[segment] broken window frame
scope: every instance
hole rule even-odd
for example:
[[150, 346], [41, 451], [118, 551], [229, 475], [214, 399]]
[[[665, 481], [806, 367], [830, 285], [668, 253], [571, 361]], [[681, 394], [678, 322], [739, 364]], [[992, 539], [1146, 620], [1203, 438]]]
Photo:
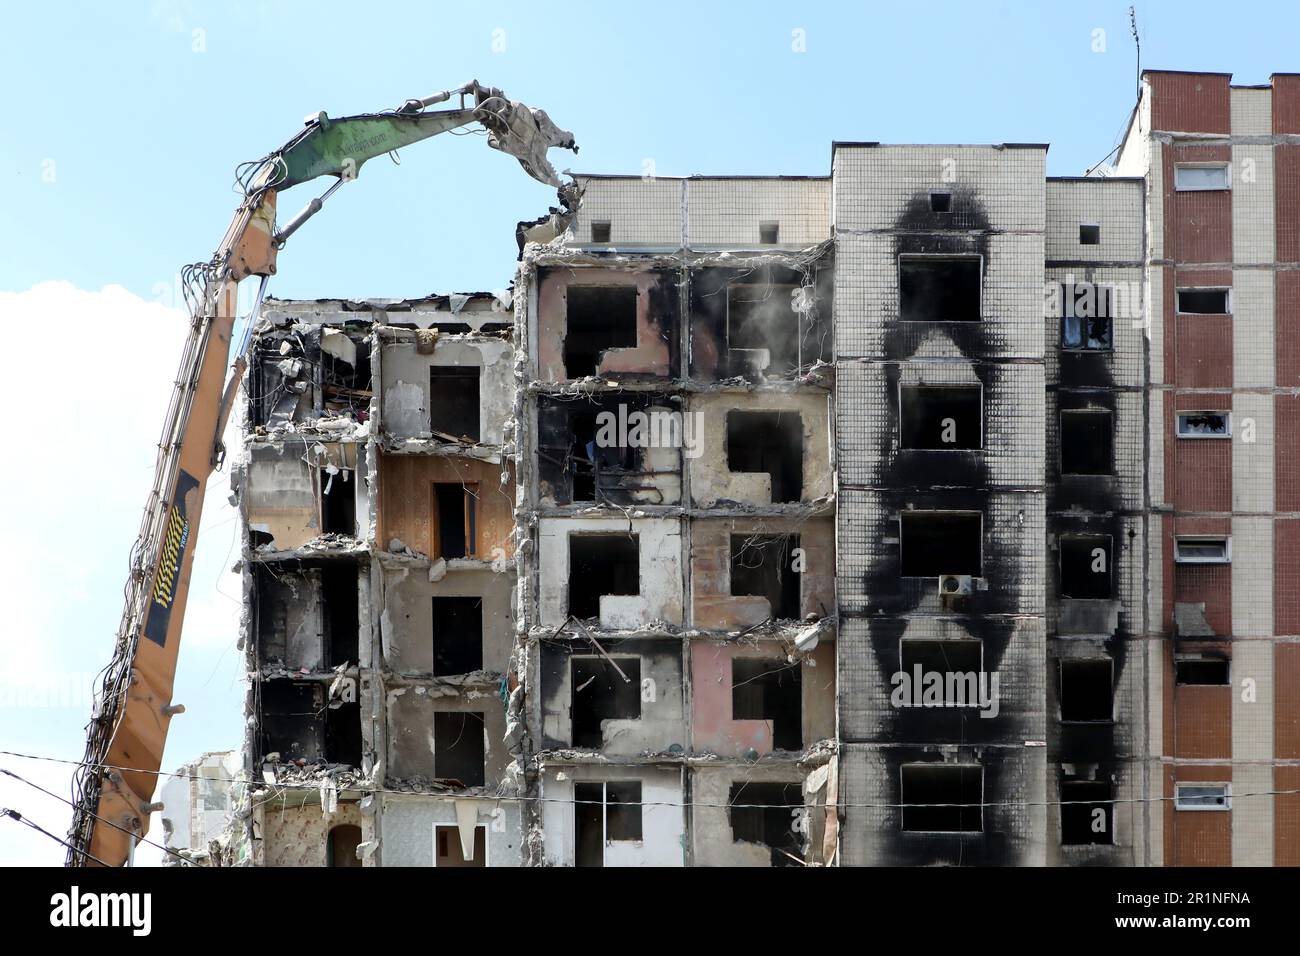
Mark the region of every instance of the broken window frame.
[[[1208, 192], [1229, 191], [1232, 185], [1231, 164], [1226, 162], [1199, 162], [1195, 163], [1174, 163], [1174, 188], [1176, 192]], [[1212, 182], [1208, 177], [1195, 175], [1199, 173], [1206, 173], [1212, 171], [1222, 172], [1221, 186], [1217, 177]]]
[[[936, 451], [982, 451], [985, 447], [984, 440], [986, 436], [984, 391], [982, 383], [900, 383], [898, 388], [899, 430], [899, 448], [903, 450]], [[932, 446], [908, 444], [907, 436], [909, 429], [905, 424], [907, 404], [904, 400], [906, 391], [952, 391], [961, 390], [975, 392], [978, 406], [978, 441], [973, 447], [959, 444]]]
[[[1114, 414], [1110, 409], [1094, 408], [1064, 408], [1059, 411], [1058, 422], [1058, 440], [1057, 457], [1061, 475], [1091, 477], [1110, 476], [1115, 474], [1114, 421]], [[1108, 464], [1104, 471], [1078, 471], [1066, 470], [1066, 424], [1067, 416], [1091, 416], [1104, 417], [1108, 427], [1106, 431], [1110, 438], [1108, 449]]]
[[[1196, 440], [1223, 440], [1232, 438], [1232, 412], [1228, 410], [1180, 410], [1175, 412], [1175, 427], [1177, 439]], [[1205, 416], [1222, 416], [1225, 421], [1225, 429], [1222, 433], [1212, 432], [1196, 432], [1188, 430], [1192, 418]]]
[[[914, 253], [899, 253], [896, 259], [896, 279], [899, 296], [898, 314], [900, 322], [941, 323], [977, 323], [985, 320], [983, 291], [984, 293], [985, 257], [980, 254]], [[921, 261], [950, 261], [974, 262], [978, 263], [976, 290], [975, 317], [966, 319], [936, 318], [914, 318], [904, 315], [903, 294], [904, 263]]]
[[[901, 832], [916, 833], [973, 834], [984, 833], [985, 781], [983, 764], [973, 763], [930, 762], [902, 763], [899, 768], [900, 819], [899, 823]], [[935, 809], [935, 804], [909, 804], [906, 798], [906, 781], [907, 771], [914, 768], [936, 769], [941, 768], [952, 768], [976, 771], [979, 775], [980, 793], [978, 806], [945, 807], [940, 809], [956, 811], [959, 816], [973, 811], [979, 814], [979, 826], [975, 828], [949, 829], [938, 830], [907, 827], [907, 811], [910, 806], [927, 811]]]
[[[1198, 316], [1231, 316], [1233, 312], [1233, 291], [1231, 286], [1187, 286], [1175, 288], [1175, 310], [1177, 315]], [[1224, 311], [1220, 312], [1194, 311], [1185, 311], [1182, 307], [1184, 293], [1220, 293], [1224, 293]]]
[[1205, 812], [1215, 812], [1232, 811], [1232, 785], [1229, 781], [1221, 783], [1201, 781], [1175, 781], [1174, 809], [1182, 811]]
[[[1115, 722], [1114, 712], [1116, 699], [1114, 683], [1115, 668], [1113, 657], [1072, 657], [1058, 659], [1057, 708], [1057, 718], [1059, 723], [1096, 725], [1111, 724]], [[1068, 666], [1080, 664], [1094, 666], [1107, 665], [1110, 709], [1108, 717], [1096, 718], [1065, 717], [1065, 705], [1067, 696], [1066, 671]]]
[[[1116, 291], [1113, 285], [1086, 282], [1064, 282], [1057, 284], [1061, 307], [1060, 350], [1070, 352], [1112, 352], [1114, 348], [1114, 319]], [[1090, 289], [1092, 308], [1078, 309], [1080, 301], [1087, 302]]]
[[[1231, 564], [1231, 535], [1176, 535], [1174, 541], [1174, 559], [1176, 564]], [[1199, 555], [1184, 550], [1185, 547], [1207, 546], [1216, 545], [1221, 546], [1219, 554]]]

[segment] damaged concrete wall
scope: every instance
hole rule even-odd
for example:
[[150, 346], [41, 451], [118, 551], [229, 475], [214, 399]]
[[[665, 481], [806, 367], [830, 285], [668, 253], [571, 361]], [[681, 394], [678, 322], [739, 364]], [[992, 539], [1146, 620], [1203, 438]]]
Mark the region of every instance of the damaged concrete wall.
[[[292, 550], [304, 547], [327, 532], [351, 537], [364, 536], [356, 517], [365, 514], [367, 495], [364, 455], [354, 442], [296, 441], [277, 443], [249, 443], [241, 491], [241, 506], [255, 544], [270, 550]], [[322, 497], [328, 487], [328, 495], [341, 495], [349, 499], [330, 513], [353, 517], [350, 522], [326, 529], [322, 507], [326, 503]]]
[[[827, 862], [824, 848], [827, 814], [826, 804], [828, 767], [825, 763], [809, 771], [755, 763], [744, 768], [699, 766], [693, 770], [691, 780], [692, 805], [691, 812], [692, 865], [708, 867], [767, 867], [779, 865], [822, 864]], [[770, 787], [758, 791], [758, 797], [746, 797], [743, 787], [754, 785], [786, 784], [792, 801], [798, 793], [798, 806], [785, 811], [787, 831], [779, 834], [768, 832], [769, 843], [744, 838], [755, 834], [737, 834], [736, 808], [729, 805], [735, 801], [772, 799]]]
[[575, 804], [575, 784], [609, 781], [635, 781], [641, 786], [640, 839], [608, 841], [603, 844], [603, 862], [605, 866], [651, 866], [676, 867], [685, 865], [686, 842], [681, 769], [677, 767], [564, 765], [544, 767], [541, 774], [540, 791], [543, 801], [541, 813], [544, 863], [551, 866], [573, 866], [578, 849], [575, 815], [581, 804]]
[[473, 535], [463, 532], [473, 543], [473, 552], [464, 556], [479, 560], [495, 560], [513, 555], [513, 480], [502, 485], [502, 466], [479, 461], [433, 456], [383, 455], [381, 459], [379, 511], [381, 547], [388, 548], [395, 537], [409, 548], [431, 557], [439, 557], [436, 485], [463, 489], [473, 503], [473, 515], [466, 521], [473, 526]]
[[384, 796], [382, 800], [383, 844], [383, 866], [424, 867], [437, 865], [437, 840], [460, 839], [461, 826], [482, 829], [486, 856], [473, 862], [490, 867], [518, 867], [522, 861], [521, 809], [517, 800], [461, 799], [398, 794]]
[[[360, 813], [358, 802], [339, 800], [333, 813], [325, 813], [317, 801], [298, 806], [269, 799], [261, 808], [261, 842], [263, 850], [263, 865], [271, 867], [324, 867], [330, 864], [330, 831], [336, 826], [355, 826], [361, 828], [362, 844], [373, 840], [372, 819]], [[363, 865], [361, 861], [352, 860], [347, 865]]]
[[514, 642], [512, 595], [513, 575], [510, 571], [476, 570], [459, 570], [435, 582], [429, 582], [427, 571], [411, 567], [406, 563], [382, 563], [382, 600], [380, 624], [384, 665], [396, 671], [408, 674], [432, 674], [434, 667], [434, 644], [441, 622], [436, 616], [435, 599], [442, 597], [464, 597], [481, 600], [482, 671], [499, 676], [507, 671]]
[[387, 774], [390, 781], [397, 780], [420, 786], [429, 785], [438, 778], [434, 715], [440, 713], [479, 715], [482, 721], [472, 720], [464, 723], [462, 732], [483, 734], [485, 789], [494, 791], [503, 781], [510, 758], [503, 740], [505, 733], [505, 715], [499, 692], [495, 686], [466, 690], [445, 687], [433, 681], [407, 681], [400, 686], [391, 678], [386, 684], [387, 741], [388, 745]]

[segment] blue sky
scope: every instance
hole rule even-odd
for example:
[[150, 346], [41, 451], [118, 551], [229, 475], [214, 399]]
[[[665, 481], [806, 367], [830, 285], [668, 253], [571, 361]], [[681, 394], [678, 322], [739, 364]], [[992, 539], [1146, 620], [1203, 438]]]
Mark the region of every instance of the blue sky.
[[[0, 749], [76, 759], [89, 703], [70, 691], [106, 663], [117, 621], [127, 554], [150, 480], [152, 451], [179, 350], [183, 318], [175, 307], [179, 266], [210, 257], [234, 208], [233, 168], [283, 143], [317, 109], [336, 116], [380, 109], [476, 78], [547, 112], [577, 136], [581, 155], [563, 160], [575, 171], [640, 174], [649, 159], [658, 174], [826, 174], [832, 139], [896, 142], [1049, 142], [1049, 174], [1078, 174], [1107, 154], [1124, 128], [1135, 94], [1135, 62], [1125, 3], [587, 4], [213, 3], [147, 0], [109, 4], [54, 2], [11, 6], [0, 38], [0, 81], [6, 91], [6, 130], [0, 142], [0, 319], [12, 330], [9, 386], [26, 454], [0, 477], [9, 511], [3, 561], [7, 602], [0, 621]], [[284, 297], [397, 296], [504, 288], [514, 270], [514, 222], [543, 213], [554, 195], [476, 137], [441, 137], [404, 150], [401, 166], [376, 158], [285, 248], [270, 293]], [[175, 698], [189, 708], [174, 724], [165, 764], [169, 770], [205, 750], [238, 746], [242, 728], [234, 538], [225, 474], [210, 487]], [[1266, 83], [1270, 72], [1292, 71], [1300, 15], [1293, 4], [1147, 3], [1138, 3], [1144, 67], [1232, 72], [1236, 83]], [[66, 827], [67, 807], [0, 777], [0, 805], [14, 806], [57, 833]], [[62, 861], [59, 846], [0, 820], [0, 863]], [[67, 767], [0, 756], [0, 765], [63, 793]], [[305, 185], [282, 198], [282, 218], [324, 187]]]

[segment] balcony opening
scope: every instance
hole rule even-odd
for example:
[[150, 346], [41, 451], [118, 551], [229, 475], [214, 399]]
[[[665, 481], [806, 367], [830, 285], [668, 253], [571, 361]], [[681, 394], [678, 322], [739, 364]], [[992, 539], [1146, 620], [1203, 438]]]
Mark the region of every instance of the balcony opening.
[[600, 597], [608, 595], [636, 595], [640, 593], [639, 535], [619, 532], [619, 534], [569, 534], [569, 549], [568, 613], [580, 619], [598, 618], [600, 614]]
[[977, 256], [951, 257], [925, 256], [902, 256], [899, 261], [900, 318], [904, 321], [979, 321], [981, 317], [981, 259]]
[[359, 662], [359, 615], [358, 570], [356, 565], [331, 563], [324, 566], [321, 572], [321, 585], [325, 638], [327, 653], [326, 665], [331, 668], [346, 664], [355, 664]]
[[1061, 469], [1063, 474], [1084, 475], [1107, 475], [1113, 472], [1113, 434], [1112, 413], [1107, 410], [1063, 410], [1060, 414], [1060, 447]]
[[575, 839], [575, 865], [579, 867], [604, 867], [605, 845], [617, 842], [638, 842], [643, 839], [642, 800], [642, 785], [640, 781], [611, 781], [602, 783], [576, 783], [574, 787]]
[[433, 548], [434, 554], [448, 560], [475, 556], [477, 483], [453, 482], [435, 482], [433, 486], [434, 521], [432, 531]]
[[485, 729], [484, 715], [477, 712], [439, 711], [434, 714], [434, 775], [441, 780], [457, 781], [465, 787], [480, 787], [485, 785]]
[[470, 673], [483, 669], [483, 646], [482, 597], [432, 597], [433, 646], [433, 676], [446, 676]]
[[1112, 541], [1109, 536], [1095, 535], [1061, 535], [1060, 540], [1060, 597], [1075, 599], [1110, 599], [1112, 595]]
[[466, 438], [478, 443], [480, 436], [480, 395], [481, 367], [433, 366], [430, 370], [430, 390], [429, 409], [431, 430], [436, 436], [457, 439]]
[[279, 753], [281, 763], [300, 759], [310, 762], [315, 762], [325, 757], [325, 687], [319, 683], [276, 680], [259, 684], [262, 748], [262, 756]]
[[363, 747], [360, 706], [358, 702], [332, 702], [326, 710], [326, 745], [325, 758], [327, 762], [342, 764], [353, 767], [360, 767]]
[[602, 722], [606, 720], [628, 720], [641, 718], [641, 660], [637, 657], [598, 657], [574, 656], [571, 660], [571, 721], [573, 746], [586, 749], [600, 749], [604, 743]]
[[909, 831], [950, 832], [978, 832], [982, 830], [983, 775], [981, 766], [931, 763], [904, 765], [901, 769], [902, 801], [902, 830]]
[[327, 843], [327, 868], [361, 867], [362, 863], [358, 857], [357, 852], [361, 842], [362, 834], [360, 827], [352, 824], [341, 824], [330, 828]]
[[900, 393], [902, 447], [907, 449], [945, 450], [958, 449], [978, 449], [982, 447], [982, 388], [976, 386], [901, 386]]
[[1227, 686], [1230, 682], [1230, 661], [1224, 658], [1183, 658], [1175, 660], [1175, 676], [1177, 684], [1191, 686]]
[[1060, 718], [1062, 722], [1109, 722], [1113, 720], [1113, 664], [1109, 658], [1091, 659], [1076, 659], [1060, 659], [1059, 666], [1059, 702]]
[[318, 472], [318, 479], [321, 483], [320, 492], [321, 532], [325, 534], [338, 534], [348, 536], [356, 536], [356, 496], [355, 473], [346, 469], [341, 469], [332, 474], [321, 468]]
[[768, 599], [773, 619], [797, 619], [801, 617], [800, 576], [794, 568], [793, 552], [799, 548], [799, 535], [733, 535], [730, 539], [730, 583], [732, 596], [760, 596]]
[[466, 860], [460, 834], [459, 827], [451, 825], [436, 825], [435, 830], [435, 866], [444, 867], [487, 868], [486, 857], [487, 828], [482, 826], [473, 827], [472, 857]]
[[1180, 289], [1176, 290], [1177, 302], [1177, 312], [1185, 314], [1213, 314], [1224, 315], [1230, 312], [1230, 299], [1229, 288], [1211, 289], [1199, 288], [1195, 289]]
[[801, 501], [803, 489], [803, 432], [801, 416], [795, 412], [733, 411], [726, 414], [728, 469], [734, 473], [767, 473], [770, 477], [771, 502], [775, 504]]
[[782, 660], [747, 658], [733, 658], [732, 663], [732, 720], [763, 720], [771, 723], [774, 750], [798, 751], [803, 749], [801, 666]]
[[905, 577], [937, 577], [943, 575], [967, 575], [978, 577], [982, 571], [982, 518], [979, 512], [904, 511], [900, 516], [901, 575]]
[[728, 801], [728, 809], [733, 841], [755, 843], [769, 848], [771, 865], [775, 867], [803, 866], [802, 818], [804, 806], [801, 783], [732, 783]]
[[793, 285], [766, 283], [734, 283], [728, 286], [727, 345], [731, 352], [757, 371], [774, 376], [788, 375], [799, 368], [799, 318], [794, 309], [792, 296], [798, 288]]
[[637, 289], [634, 285], [604, 286], [569, 285], [566, 291], [566, 331], [563, 348], [566, 375], [571, 379], [595, 375], [606, 350], [617, 348], [633, 348], [637, 346]]
[[1061, 845], [1085, 845], [1110, 844], [1114, 843], [1113, 824], [1113, 785], [1108, 782], [1073, 780], [1061, 781], [1060, 790], [1062, 804], [1060, 809], [1061, 833]]

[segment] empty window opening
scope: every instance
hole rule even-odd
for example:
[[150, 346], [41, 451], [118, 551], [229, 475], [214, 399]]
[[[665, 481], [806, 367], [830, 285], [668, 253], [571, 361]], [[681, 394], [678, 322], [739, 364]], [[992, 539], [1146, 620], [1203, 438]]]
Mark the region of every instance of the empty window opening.
[[1075, 599], [1109, 599], [1112, 595], [1112, 541], [1109, 536], [1097, 535], [1063, 535], [1060, 539], [1060, 597]]
[[982, 389], [977, 386], [901, 386], [900, 394], [902, 447], [908, 449], [978, 449], [982, 447]]
[[467, 787], [483, 786], [485, 782], [485, 748], [484, 715], [477, 712], [442, 711], [434, 713], [434, 774], [440, 780], [455, 780]]
[[1175, 808], [1179, 810], [1200, 811], [1226, 811], [1231, 809], [1231, 784], [1177, 783], [1175, 787]]
[[1104, 351], [1111, 349], [1113, 340], [1114, 287], [1088, 282], [1061, 284], [1060, 289], [1062, 312], [1062, 348], [1067, 350]]
[[1182, 658], [1175, 661], [1176, 684], [1194, 686], [1224, 686], [1230, 684], [1230, 663], [1228, 659], [1220, 658]]
[[978, 766], [951, 764], [912, 764], [901, 767], [902, 797], [902, 829], [908, 831], [955, 832], [978, 832], [982, 830], [982, 768]]
[[323, 329], [320, 340], [321, 384], [323, 408], [326, 415], [349, 414], [354, 416], [368, 411], [371, 398], [371, 366], [368, 342], [363, 338], [357, 340], [337, 330]]
[[598, 618], [600, 613], [600, 597], [607, 595], [635, 595], [640, 593], [639, 535], [633, 534], [570, 534], [569, 541], [568, 613], [580, 619]]
[[594, 243], [607, 243], [611, 241], [612, 227], [610, 221], [592, 221], [591, 226], [591, 241]]
[[1062, 804], [1060, 810], [1062, 845], [1113, 844], [1113, 786], [1110, 782], [1074, 780], [1061, 781], [1060, 790]]
[[977, 640], [906, 640], [900, 641], [900, 670], [915, 682], [918, 666], [922, 676], [933, 673], [945, 675], [943, 686], [943, 701], [946, 706], [980, 707], [978, 676], [982, 669], [982, 642]]
[[1200, 411], [1178, 412], [1176, 425], [1178, 438], [1206, 439], [1231, 438], [1231, 418], [1229, 412]]
[[804, 848], [802, 836], [804, 807], [801, 783], [733, 783], [730, 789], [728, 810], [733, 841], [754, 843], [770, 848], [770, 864], [774, 867], [803, 866]]
[[759, 222], [760, 244], [769, 245], [773, 245], [778, 243], [779, 231], [779, 222]]
[[327, 762], [356, 767], [361, 766], [362, 743], [360, 702], [332, 702], [326, 710], [326, 745], [325, 758]]
[[359, 660], [359, 612], [358, 571], [356, 566], [351, 564], [330, 564], [323, 568], [321, 574], [321, 587], [327, 660], [326, 665], [332, 668], [344, 664], [356, 664]]
[[1230, 300], [1229, 289], [1177, 289], [1177, 312], [1187, 314], [1228, 314], [1230, 310]]
[[430, 389], [429, 410], [431, 431], [453, 438], [467, 438], [477, 442], [480, 438], [480, 393], [481, 367], [435, 366], [430, 368]]
[[1059, 699], [1060, 719], [1064, 722], [1109, 722], [1113, 720], [1113, 665], [1109, 658], [1099, 659], [1062, 659], [1059, 663]]
[[448, 559], [471, 557], [475, 555], [477, 483], [449, 482], [439, 482], [433, 484], [434, 504], [433, 550], [435, 555]]
[[796, 619], [800, 617], [800, 575], [794, 568], [793, 552], [800, 547], [798, 535], [732, 535], [730, 541], [730, 583], [732, 596], [761, 596], [768, 599], [771, 609], [771, 617], [779, 619]]
[[325, 534], [337, 534], [352, 536], [356, 535], [356, 489], [355, 472], [345, 469], [341, 469], [332, 474], [323, 469], [317, 471], [320, 489], [321, 532]]
[[958, 257], [902, 256], [899, 262], [900, 318], [904, 321], [979, 321], [981, 316], [981, 258], [974, 256]]
[[1230, 563], [1231, 559], [1230, 537], [1224, 536], [1197, 536], [1195, 537], [1176, 537], [1175, 542], [1175, 561], [1179, 563], [1199, 563], [1222, 564]]
[[571, 719], [572, 743], [574, 747], [600, 749], [604, 742], [602, 722], [606, 720], [628, 720], [641, 718], [641, 660], [636, 657], [598, 657], [574, 656], [571, 660]]
[[573, 379], [595, 374], [605, 351], [614, 348], [634, 348], [637, 344], [637, 288], [632, 285], [607, 287], [599, 286], [571, 285], [566, 290], [566, 329], [563, 352], [566, 374]]
[[479, 671], [483, 665], [482, 597], [432, 597], [433, 675], [438, 676], [457, 675]]
[[330, 829], [327, 842], [327, 867], [361, 867], [362, 863], [356, 854], [361, 842], [362, 833], [360, 827], [352, 824], [340, 824]]
[[435, 849], [435, 867], [446, 867], [487, 868], [486, 858], [487, 828], [481, 826], [473, 827], [472, 859], [465, 858], [459, 827], [450, 825], [434, 825]]
[[800, 502], [803, 491], [803, 430], [801, 416], [795, 412], [729, 411], [726, 416], [727, 440], [727, 466], [732, 473], [767, 473], [770, 477], [771, 503]]
[[1227, 163], [1218, 165], [1175, 165], [1175, 191], [1202, 191], [1225, 190], [1230, 188], [1230, 173]]
[[797, 289], [795, 285], [764, 283], [732, 283], [728, 288], [727, 346], [731, 352], [744, 352], [750, 365], [762, 372], [774, 375], [788, 374], [799, 367], [799, 318], [794, 309], [793, 296]]
[[761, 720], [771, 722], [773, 733], [773, 749], [795, 751], [803, 749], [801, 664], [791, 664], [784, 660], [738, 658], [732, 660], [732, 720]]
[[1112, 473], [1113, 457], [1113, 436], [1112, 413], [1107, 410], [1063, 410], [1060, 415], [1060, 456], [1062, 473], [1078, 475], [1105, 475]]
[[1100, 245], [1100, 226], [1095, 224], [1079, 224], [1079, 243], [1082, 245]]
[[979, 576], [982, 571], [982, 520], [979, 512], [952, 512], [906, 511], [900, 515], [901, 574], [905, 577], [937, 577], [943, 575], [964, 575]]
[[642, 803], [642, 784], [638, 781], [612, 781], [603, 783], [578, 783], [574, 785], [575, 841], [575, 865], [581, 867], [604, 867], [604, 846], [614, 842], [635, 842], [643, 840]]
[[301, 759], [313, 762], [325, 757], [324, 737], [325, 688], [318, 683], [279, 680], [259, 684], [261, 711], [262, 754], [279, 753], [282, 762]]
[[952, 211], [952, 196], [950, 192], [930, 192], [930, 207], [932, 212], [939, 213], [948, 213]]

